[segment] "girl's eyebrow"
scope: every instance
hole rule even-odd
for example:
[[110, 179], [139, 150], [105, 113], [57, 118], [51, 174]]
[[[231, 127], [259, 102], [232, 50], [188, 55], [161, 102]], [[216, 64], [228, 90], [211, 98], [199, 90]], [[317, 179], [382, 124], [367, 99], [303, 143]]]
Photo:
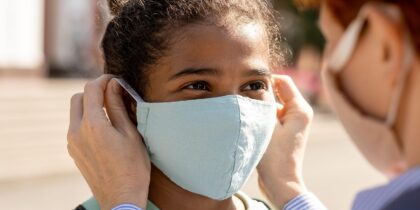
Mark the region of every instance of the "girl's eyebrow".
[[[189, 68], [182, 70], [179, 72], [170, 77], [168, 81], [174, 80], [179, 78], [182, 77], [194, 75], [202, 75], [217, 76], [221, 74], [219, 70], [211, 68]], [[254, 76], [271, 76], [272, 72], [268, 69], [262, 68], [258, 69], [251, 69], [245, 72], [244, 72], [243, 76], [247, 77]]]
[[216, 76], [220, 74], [220, 73], [217, 69], [207, 68], [197, 68], [199, 69], [193, 68], [188, 68], [183, 70], [182, 70], [169, 78], [169, 81], [172, 80], [182, 77], [186, 76], [195, 75], [207, 75]]
[[261, 68], [259, 69], [253, 69], [249, 70], [242, 75], [244, 76], [271, 76], [272, 74], [272, 73], [269, 69]]

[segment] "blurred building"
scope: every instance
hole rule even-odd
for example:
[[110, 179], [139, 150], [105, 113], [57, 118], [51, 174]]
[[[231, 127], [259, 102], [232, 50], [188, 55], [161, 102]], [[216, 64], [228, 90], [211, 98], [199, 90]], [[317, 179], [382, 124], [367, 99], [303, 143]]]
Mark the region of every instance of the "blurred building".
[[[0, 76], [9, 75], [45, 77], [88, 77], [102, 74], [103, 62], [100, 47], [101, 38], [107, 23], [110, 18], [107, 6], [107, 0], [0, 0]], [[283, 41], [282, 45], [289, 53], [285, 53], [286, 58], [289, 62], [286, 68], [286, 73], [292, 76], [300, 89], [309, 101], [315, 104], [323, 100], [319, 76], [323, 38], [316, 26], [318, 15], [317, 10], [307, 11], [299, 11], [292, 0], [273, 0], [275, 7], [280, 12]]]
[[106, 2], [101, 0], [15, 0], [0, 0], [0, 75], [39, 76], [43, 77], [52, 76], [64, 76], [68, 77], [77, 76], [87, 76], [101, 73], [102, 62], [99, 45], [101, 36], [103, 32], [107, 19], [106, 8]]

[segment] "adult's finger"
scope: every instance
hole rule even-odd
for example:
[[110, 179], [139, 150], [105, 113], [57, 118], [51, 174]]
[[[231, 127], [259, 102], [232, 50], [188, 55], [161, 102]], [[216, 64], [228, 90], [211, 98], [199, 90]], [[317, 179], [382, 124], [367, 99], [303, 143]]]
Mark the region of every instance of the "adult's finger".
[[301, 100], [304, 98], [303, 97], [296, 86], [293, 81], [289, 76], [283, 75], [272, 75], [273, 80], [274, 84], [274, 88], [278, 98], [285, 104], [287, 104], [295, 100]]
[[312, 109], [301, 94], [296, 86], [292, 80], [289, 76], [281, 75], [273, 75], [274, 87], [277, 93], [278, 98], [284, 104], [284, 108], [278, 110], [278, 118], [282, 120], [287, 120], [282, 117], [287, 116], [301, 119], [309, 122], [313, 115]]
[[[107, 74], [105, 74], [94, 80], [89, 82], [85, 85], [83, 101], [83, 117], [88, 117], [86, 118], [98, 120], [107, 121], [107, 118], [103, 109], [104, 105], [104, 95], [108, 81], [114, 76]], [[100, 121], [95, 121], [98, 123]]]
[[70, 105], [70, 117], [69, 132], [73, 131], [79, 128], [83, 115], [83, 93], [76, 93], [78, 94], [74, 94], [71, 98]]
[[113, 79], [108, 83], [106, 88], [105, 97], [105, 107], [109, 118], [113, 126], [120, 131], [127, 133], [131, 131], [135, 128], [133, 124], [130, 120], [125, 106], [122, 98], [123, 90], [119, 83]]

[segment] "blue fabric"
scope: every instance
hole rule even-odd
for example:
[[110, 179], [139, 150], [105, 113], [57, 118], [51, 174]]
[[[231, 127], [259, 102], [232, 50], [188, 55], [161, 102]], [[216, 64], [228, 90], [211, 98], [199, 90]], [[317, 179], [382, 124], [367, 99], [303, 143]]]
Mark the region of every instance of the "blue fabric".
[[241, 188], [261, 158], [270, 141], [276, 120], [276, 103], [267, 103], [238, 96], [232, 95], [214, 98], [164, 103], [139, 103], [138, 108], [138, 129], [142, 135], [149, 151], [151, 162], [177, 185], [191, 192], [215, 199], [222, 200], [231, 196]]
[[[84, 209], [89, 210], [100, 210], [99, 204], [98, 203], [94, 197], [91, 197], [81, 205]], [[113, 208], [112, 210], [127, 210], [125, 209], [121, 209], [122, 207], [126, 207], [130, 210], [137, 210], [135, 207], [141, 210], [143, 210], [142, 209], [132, 204], [122, 204]], [[148, 201], [147, 204], [146, 210], [160, 210], [150, 201]], [[129, 209], [130, 208], [132, 209]]]
[[320, 202], [318, 198], [311, 193], [305, 193], [296, 197], [290, 201], [285, 205], [283, 209], [286, 210], [326, 210], [327, 208]]
[[419, 210], [420, 208], [420, 186], [415, 189], [404, 193], [401, 195], [396, 199], [387, 205], [386, 206], [383, 210], [402, 210], [400, 209], [407, 210]]
[[[352, 209], [355, 210], [420, 210], [420, 167], [416, 167], [408, 171], [391, 181], [386, 185], [374, 188], [360, 192], [356, 197]], [[312, 194], [302, 194], [288, 202], [284, 208], [286, 210], [298, 210], [305, 209], [322, 210], [326, 208], [319, 205], [320, 201]]]
[[420, 186], [420, 167], [409, 170], [389, 182], [388, 184], [363, 191], [357, 195], [353, 205], [353, 210], [363, 210], [367, 209], [372, 210], [380, 210], [384, 208], [389, 202], [394, 200], [407, 192], [415, 189]]
[[[241, 200], [246, 207], [247, 210], [267, 210], [271, 209], [262, 201], [252, 199], [244, 193], [239, 191], [239, 192], [234, 195], [237, 198]], [[95, 198], [91, 197], [90, 199], [81, 205], [80, 205], [74, 210], [100, 210], [99, 206]], [[138, 209], [142, 210], [142, 209], [132, 204], [122, 204], [113, 208], [112, 210], [127, 210], [138, 210]], [[146, 210], [159, 210], [159, 209], [154, 203], [149, 200], [147, 204]]]
[[113, 210], [143, 210], [135, 205], [131, 204], [121, 204], [113, 208], [111, 209]]
[[277, 119], [277, 103], [251, 99], [237, 95], [230, 95], [218, 97], [183, 101], [152, 103], [144, 102], [136, 92], [122, 79], [116, 80], [130, 93], [137, 102], [137, 115], [138, 129], [142, 136], [149, 152], [151, 162], [158, 168], [170, 179], [179, 186], [191, 192], [219, 200], [224, 200], [240, 190], [262, 157], [271, 139]]

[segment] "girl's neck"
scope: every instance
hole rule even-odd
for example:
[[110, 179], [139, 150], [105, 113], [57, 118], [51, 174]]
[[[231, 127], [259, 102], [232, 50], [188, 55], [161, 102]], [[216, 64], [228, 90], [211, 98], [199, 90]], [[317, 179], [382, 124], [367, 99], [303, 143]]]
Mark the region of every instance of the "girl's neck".
[[225, 200], [220, 201], [211, 199], [188, 191], [180, 187], [167, 178], [161, 171], [154, 166], [152, 166], [151, 175], [151, 179], [149, 189], [149, 200], [155, 204], [160, 210], [174, 209], [193, 210], [214, 210], [218, 209], [235, 210], [241, 210], [245, 208], [242, 202], [237, 198], [233, 196]]

